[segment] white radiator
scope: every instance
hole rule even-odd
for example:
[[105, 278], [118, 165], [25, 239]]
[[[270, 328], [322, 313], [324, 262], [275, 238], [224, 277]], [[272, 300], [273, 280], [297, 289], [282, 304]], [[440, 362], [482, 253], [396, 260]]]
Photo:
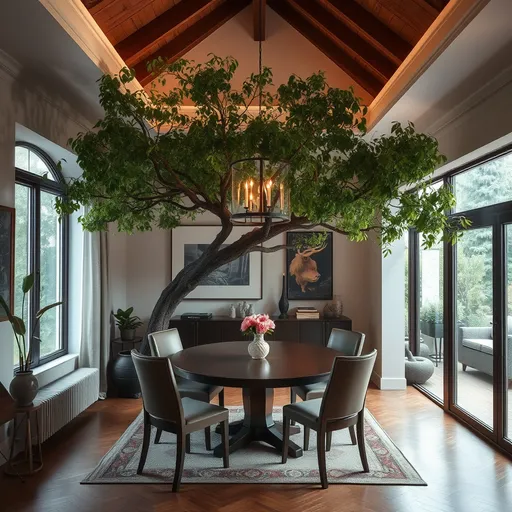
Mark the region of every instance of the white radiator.
[[41, 442], [43, 442], [86, 409], [98, 400], [99, 386], [99, 370], [89, 368], [81, 368], [40, 389], [34, 402], [42, 403], [39, 414]]

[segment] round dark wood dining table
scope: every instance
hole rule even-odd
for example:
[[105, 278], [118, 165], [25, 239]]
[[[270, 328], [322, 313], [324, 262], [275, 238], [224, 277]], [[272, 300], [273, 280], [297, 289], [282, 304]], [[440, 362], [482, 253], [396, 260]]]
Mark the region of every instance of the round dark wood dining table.
[[[228, 387], [238, 387], [243, 389], [244, 420], [230, 425], [230, 434], [234, 434], [230, 439], [230, 454], [254, 441], [263, 441], [281, 451], [283, 441], [282, 434], [274, 422], [272, 416], [274, 388], [289, 387], [310, 384], [328, 380], [335, 357], [342, 354], [334, 350], [321, 346], [295, 342], [269, 341], [271, 351], [265, 360], [253, 360], [248, 353], [248, 342], [227, 342], [207, 344], [186, 349], [173, 355], [171, 359], [176, 375], [202, 383]], [[292, 457], [302, 457], [302, 448], [290, 440], [288, 454]], [[217, 446], [214, 451], [215, 455], [222, 456], [222, 446]]]

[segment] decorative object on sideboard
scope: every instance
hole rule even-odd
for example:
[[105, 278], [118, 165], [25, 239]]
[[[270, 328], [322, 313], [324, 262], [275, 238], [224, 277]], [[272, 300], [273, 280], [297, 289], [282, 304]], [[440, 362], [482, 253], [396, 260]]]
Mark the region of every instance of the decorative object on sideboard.
[[139, 382], [131, 355], [131, 350], [124, 350], [119, 352], [118, 356], [112, 364], [112, 382], [119, 398], [140, 398], [141, 394]]
[[250, 316], [254, 315], [254, 308], [253, 304], [248, 304], [248, 306], [246, 310], [246, 315]]
[[324, 306], [323, 313], [326, 318], [340, 318], [343, 314], [343, 305], [340, 297], [335, 295], [333, 303], [328, 303]]
[[134, 309], [132, 306], [127, 309], [123, 310], [119, 308], [116, 313], [113, 314], [116, 320], [116, 324], [120, 331], [121, 341], [133, 341], [135, 337], [136, 329], [142, 325], [139, 316], [131, 316]]
[[236, 318], [236, 308], [234, 304], [231, 304], [230, 307], [230, 318]]
[[319, 319], [320, 317], [319, 311], [314, 307], [310, 306], [305, 306], [307, 307], [298, 307], [296, 310], [295, 314], [297, 319]]
[[333, 239], [332, 232], [298, 231], [291, 231], [286, 233], [286, 268], [290, 277], [287, 281], [287, 296], [289, 300], [332, 300], [333, 296]]
[[248, 349], [249, 355], [254, 359], [265, 359], [270, 350], [269, 344], [265, 341], [264, 336], [266, 334], [272, 334], [275, 328], [274, 322], [265, 314], [258, 314], [256, 315], [246, 316], [241, 325], [241, 332], [247, 335], [253, 335], [253, 341], [249, 344]]
[[33, 273], [24, 277], [21, 285], [22, 295], [21, 318], [12, 314], [9, 306], [2, 295], [0, 295], [0, 305], [6, 313], [14, 333], [19, 357], [19, 364], [18, 368], [15, 372], [15, 376], [11, 382], [9, 390], [16, 402], [18, 407], [30, 406], [37, 394], [38, 390], [38, 382], [31, 369], [32, 363], [32, 345], [34, 341], [41, 342], [40, 338], [33, 333], [39, 334], [39, 323], [41, 318], [45, 313], [62, 304], [61, 301], [48, 305], [42, 308], [36, 313], [34, 321], [29, 331], [31, 334], [29, 340], [26, 340], [27, 329], [24, 320], [26, 296], [33, 287], [36, 278]]
[[[5, 301], [8, 305], [11, 311], [14, 309], [14, 293], [13, 289], [14, 275], [14, 242], [15, 220], [15, 209], [4, 206], [0, 206], [0, 269], [3, 269], [0, 273], [0, 297], [3, 297]], [[9, 320], [6, 311], [1, 303], [0, 306], [0, 321]]]
[[239, 318], [243, 318], [246, 316], [248, 316], [248, 310], [249, 306], [245, 300], [243, 303], [241, 302], [237, 304], [237, 317]]
[[280, 314], [279, 318], [284, 319], [288, 317], [289, 302], [286, 296], [286, 275], [287, 274], [283, 273], [282, 278], [282, 293], [279, 302], [279, 308]]

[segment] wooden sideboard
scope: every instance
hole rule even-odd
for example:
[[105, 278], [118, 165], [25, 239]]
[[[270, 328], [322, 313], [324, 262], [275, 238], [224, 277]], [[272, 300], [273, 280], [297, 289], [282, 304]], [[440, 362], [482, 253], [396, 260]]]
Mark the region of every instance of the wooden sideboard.
[[[246, 340], [250, 340], [239, 331], [242, 319], [218, 316], [207, 320], [199, 320], [193, 319], [187, 320], [176, 317], [172, 318], [169, 324], [169, 328], [177, 328], [179, 332], [184, 348], [211, 343]], [[285, 319], [273, 318], [276, 328], [273, 335], [268, 337], [269, 341], [273, 340], [280, 341], [291, 341], [326, 346], [332, 328], [339, 328], [352, 331], [352, 319], [343, 316], [338, 318], [303, 319], [299, 320], [292, 316]]]

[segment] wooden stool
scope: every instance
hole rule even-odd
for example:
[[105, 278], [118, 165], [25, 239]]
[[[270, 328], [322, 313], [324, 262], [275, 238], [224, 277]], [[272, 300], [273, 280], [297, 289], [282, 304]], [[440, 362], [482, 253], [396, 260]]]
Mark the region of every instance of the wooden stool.
[[[41, 470], [43, 466], [42, 456], [41, 441], [39, 427], [39, 410], [42, 403], [35, 403], [26, 407], [16, 407], [14, 421], [13, 432], [13, 436], [11, 444], [9, 460], [5, 472], [10, 475], [31, 475]], [[25, 448], [24, 455], [13, 460], [14, 448], [17, 432], [23, 424], [22, 420], [18, 421], [18, 414], [25, 415], [26, 424], [25, 427]], [[32, 441], [32, 416], [35, 420], [36, 434], [36, 441], [37, 457], [34, 457], [34, 447]]]

